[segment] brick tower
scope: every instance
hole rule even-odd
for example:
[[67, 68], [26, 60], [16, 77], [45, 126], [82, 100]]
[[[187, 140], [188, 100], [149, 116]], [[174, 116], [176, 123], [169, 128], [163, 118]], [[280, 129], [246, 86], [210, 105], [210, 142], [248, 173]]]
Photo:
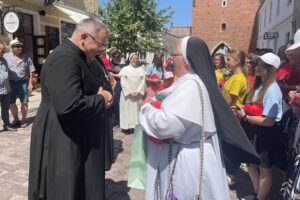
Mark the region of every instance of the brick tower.
[[228, 48], [237, 48], [249, 53], [255, 48], [256, 34], [256, 14], [260, 5], [260, 0], [193, 0], [192, 21], [192, 35], [197, 36], [206, 41], [211, 53], [221, 52], [225, 53]]

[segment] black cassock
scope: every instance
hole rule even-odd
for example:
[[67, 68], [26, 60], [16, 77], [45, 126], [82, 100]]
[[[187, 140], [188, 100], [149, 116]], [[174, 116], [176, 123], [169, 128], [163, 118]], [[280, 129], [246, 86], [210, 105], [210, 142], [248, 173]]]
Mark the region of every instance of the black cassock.
[[[105, 128], [105, 169], [106, 171], [110, 170], [111, 166], [114, 161], [114, 147], [113, 140], [112, 119], [112, 108], [110, 108], [105, 112], [104, 116]], [[99, 84], [104, 89], [108, 91], [113, 95], [113, 91], [109, 78], [108, 73], [102, 61], [97, 56], [96, 59], [89, 63], [90, 69], [95, 76], [95, 77]]]
[[103, 96], [97, 94], [99, 85], [94, 75], [90, 70], [86, 62], [86, 58], [83, 52], [68, 39], [50, 54], [42, 68], [41, 77], [42, 100], [32, 127], [30, 154], [29, 187], [29, 200], [101, 200], [105, 198], [104, 191], [104, 118], [105, 108]]

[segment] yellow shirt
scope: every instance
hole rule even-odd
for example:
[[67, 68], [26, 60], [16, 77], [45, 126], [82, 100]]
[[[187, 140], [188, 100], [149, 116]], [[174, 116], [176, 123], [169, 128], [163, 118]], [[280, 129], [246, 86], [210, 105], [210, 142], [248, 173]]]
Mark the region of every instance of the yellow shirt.
[[223, 80], [223, 73], [221, 73], [219, 69], [215, 69], [215, 73], [217, 81], [217, 84], [220, 85], [222, 80]]
[[245, 75], [242, 73], [238, 73], [240, 74], [234, 74], [225, 82], [224, 86], [223, 95], [225, 99], [228, 99], [230, 95], [238, 96], [237, 97], [237, 98], [234, 103], [233, 101], [232, 104], [233, 105], [242, 105], [243, 103], [243, 101], [247, 93], [247, 81]]

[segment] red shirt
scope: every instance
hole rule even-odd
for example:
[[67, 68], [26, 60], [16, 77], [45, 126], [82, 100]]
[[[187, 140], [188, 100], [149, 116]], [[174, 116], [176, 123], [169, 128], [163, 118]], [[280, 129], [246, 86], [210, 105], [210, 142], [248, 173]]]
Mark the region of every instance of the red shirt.
[[[299, 85], [300, 83], [300, 66], [292, 67], [293, 66], [287, 63], [283, 63], [279, 68], [277, 74], [277, 81], [280, 83], [285, 83], [288, 85]], [[290, 90], [289, 89], [281, 88], [283, 95], [283, 96], [287, 96]]]

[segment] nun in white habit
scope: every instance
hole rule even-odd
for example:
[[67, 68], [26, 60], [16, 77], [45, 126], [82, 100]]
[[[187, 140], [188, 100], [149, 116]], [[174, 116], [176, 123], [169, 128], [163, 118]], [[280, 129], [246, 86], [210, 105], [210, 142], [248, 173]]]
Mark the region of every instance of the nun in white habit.
[[138, 118], [139, 114], [138, 107], [138, 100], [144, 95], [146, 86], [145, 79], [145, 73], [143, 68], [138, 66], [139, 57], [137, 53], [130, 54], [129, 60], [130, 64], [127, 66], [123, 67], [119, 74], [121, 82], [122, 91], [120, 97], [120, 128], [125, 130], [135, 128], [135, 126], [139, 124], [139, 120]]
[[[225, 127], [227, 131], [237, 131], [238, 136], [235, 134], [220, 131], [230, 145], [237, 146], [237, 149], [243, 145], [247, 146], [241, 150], [249, 159], [257, 159], [256, 155], [245, 135], [241, 128], [237, 124], [236, 120], [221, 95], [217, 96], [218, 90], [208, 49], [204, 41], [194, 37], [186, 37], [177, 43], [176, 47], [172, 52], [175, 74], [178, 78], [176, 82], [170, 87], [160, 93], [166, 97], [163, 101], [160, 109], [156, 109], [151, 104], [146, 101], [141, 103], [140, 116], [140, 123], [145, 132], [150, 136], [164, 141], [160, 144], [154, 143], [148, 139], [147, 178], [145, 200], [164, 200], [168, 199], [189, 200], [199, 199], [206, 200], [230, 200], [226, 178], [225, 169], [220, 151], [218, 128]], [[224, 123], [232, 122], [228, 125], [236, 128], [237, 129], [226, 128], [227, 125], [219, 125], [220, 119], [219, 113], [214, 110], [214, 104], [217, 102], [212, 101], [211, 96], [216, 96], [220, 104], [223, 100], [223, 106], [228, 108], [219, 110], [225, 112], [230, 120], [224, 120]], [[212, 87], [205, 82], [200, 78], [198, 68], [208, 68], [206, 76], [210, 76], [212, 80], [207, 82], [216, 85]], [[241, 142], [232, 141], [240, 138]], [[197, 54], [189, 54], [190, 51]]]

